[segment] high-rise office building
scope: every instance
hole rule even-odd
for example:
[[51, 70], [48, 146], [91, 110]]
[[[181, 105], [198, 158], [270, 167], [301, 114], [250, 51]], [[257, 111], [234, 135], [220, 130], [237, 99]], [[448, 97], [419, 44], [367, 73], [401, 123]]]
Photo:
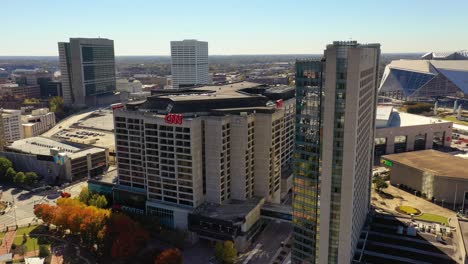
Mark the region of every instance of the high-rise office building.
[[100, 97], [112, 95], [116, 88], [115, 60], [114, 55], [114, 44], [113, 40], [97, 38], [70, 38], [70, 42], [58, 42], [60, 68], [61, 72], [64, 103], [67, 105], [97, 105]]
[[185, 87], [209, 83], [208, 51], [208, 42], [193, 40], [185, 40], [181, 41], [171, 41], [171, 56], [172, 62], [171, 66], [172, 84], [174, 88]]
[[292, 254], [293, 263], [350, 263], [370, 206], [371, 176], [375, 124], [376, 100], [380, 44], [361, 45], [354, 41], [348, 42], [336, 42], [327, 46], [323, 60], [296, 61], [296, 141], [294, 167], [294, 195], [293, 204], [294, 242]]
[[[118, 170], [118, 183], [114, 191], [115, 202], [145, 210], [150, 215], [157, 216], [161, 223], [172, 228], [188, 230], [188, 215], [205, 204], [229, 207], [230, 202], [235, 201], [247, 205], [254, 199], [260, 198], [266, 202], [279, 203], [281, 198], [281, 175], [283, 166], [289, 166], [291, 155], [290, 146], [294, 144], [293, 132], [295, 108], [294, 89], [290, 87], [266, 87], [256, 83], [240, 82], [227, 85], [203, 87], [173, 91], [163, 90], [144, 101], [127, 103], [124, 109], [115, 110], [114, 117]], [[215, 230], [219, 226], [215, 224], [211, 227]], [[234, 214], [233, 219], [243, 216]], [[231, 228], [234, 236], [239, 235]], [[132, 201], [140, 201], [139, 206]]]

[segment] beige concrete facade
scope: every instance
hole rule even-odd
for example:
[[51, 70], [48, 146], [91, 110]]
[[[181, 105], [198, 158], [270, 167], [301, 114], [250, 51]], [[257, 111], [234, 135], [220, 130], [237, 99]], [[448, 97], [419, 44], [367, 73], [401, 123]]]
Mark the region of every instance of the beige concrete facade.
[[376, 129], [376, 133], [375, 138], [380, 139], [385, 138], [386, 144], [386, 149], [385, 154], [391, 154], [395, 152], [395, 136], [406, 136], [406, 151], [411, 151], [415, 150], [415, 140], [421, 137], [425, 138], [425, 145], [424, 149], [432, 149], [433, 145], [434, 137], [435, 133], [439, 133], [445, 136], [440, 137], [443, 139], [442, 145], [447, 147], [450, 146], [451, 141], [447, 138], [451, 138], [452, 132], [453, 122], [441, 122], [437, 123], [398, 127], [389, 127]]
[[[376, 104], [378, 65], [380, 50], [377, 45], [365, 46], [357, 45], [339, 44], [327, 46], [325, 53], [326, 62], [323, 110], [322, 159], [322, 170], [320, 192], [320, 218], [318, 230], [319, 234], [317, 263], [349, 263], [352, 257], [368, 212], [370, 203], [370, 180], [372, 167]], [[345, 83], [337, 77], [344, 71], [339, 69], [341, 60], [347, 60], [345, 72], [341, 79], [345, 78]]]
[[[436, 199], [441, 202], [443, 199], [446, 204], [451, 204], [462, 205], [465, 192], [468, 192], [468, 176], [464, 169], [468, 166], [468, 160], [433, 150], [426, 150], [410, 153], [405, 153], [383, 156], [382, 160], [391, 161], [390, 165], [386, 165], [390, 170], [390, 182], [394, 185], [403, 185], [419, 192], [428, 199]], [[439, 164], [440, 170], [434, 170], [432, 164]]]
[[55, 117], [55, 113], [51, 112], [46, 108], [38, 109], [32, 111], [31, 115], [26, 115], [22, 116], [22, 125], [24, 138], [32, 137], [37, 136], [47, 131], [55, 126], [56, 122]]

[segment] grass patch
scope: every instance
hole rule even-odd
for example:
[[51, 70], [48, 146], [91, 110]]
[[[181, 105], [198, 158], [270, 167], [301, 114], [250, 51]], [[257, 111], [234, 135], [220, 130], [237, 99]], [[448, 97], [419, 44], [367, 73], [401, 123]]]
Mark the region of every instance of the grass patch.
[[0, 240], [2, 240], [6, 233], [2, 233], [4, 232], [0, 233]]
[[436, 117], [444, 120], [450, 121], [456, 124], [467, 125], [468, 125], [468, 122], [458, 120], [456, 117], [457, 116], [449, 115], [451, 116], [440, 117]]
[[[26, 245], [27, 249], [27, 252], [40, 249], [39, 248], [38, 238], [34, 238], [28, 237], [26, 243], [23, 245]], [[17, 246], [18, 246], [22, 245], [23, 241], [23, 237], [22, 235], [20, 236], [16, 236], [14, 242]]]
[[25, 234], [28, 236], [25, 245], [27, 248], [28, 253], [29, 251], [38, 250], [41, 243], [37, 237], [30, 237], [30, 234], [34, 236], [34, 231], [39, 231], [37, 230], [43, 228], [43, 226], [29, 226], [31, 227], [27, 227], [19, 228], [16, 232], [14, 243], [18, 246], [19, 246], [23, 244], [23, 235]]
[[420, 211], [417, 209], [413, 207], [409, 206], [399, 206], [397, 209], [402, 212], [409, 215], [413, 214], [416, 215], [416, 214], [420, 214]]
[[449, 225], [448, 218], [443, 216], [438, 215], [434, 214], [424, 213], [421, 215], [414, 218], [416, 219], [431, 222], [435, 222], [437, 223], [444, 224], [447, 226]]

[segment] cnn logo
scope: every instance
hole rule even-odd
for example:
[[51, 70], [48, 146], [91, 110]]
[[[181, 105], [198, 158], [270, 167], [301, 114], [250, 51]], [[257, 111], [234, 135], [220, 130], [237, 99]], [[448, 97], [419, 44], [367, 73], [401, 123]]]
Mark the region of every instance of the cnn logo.
[[183, 116], [180, 114], [167, 114], [165, 117], [165, 122], [169, 124], [182, 124]]

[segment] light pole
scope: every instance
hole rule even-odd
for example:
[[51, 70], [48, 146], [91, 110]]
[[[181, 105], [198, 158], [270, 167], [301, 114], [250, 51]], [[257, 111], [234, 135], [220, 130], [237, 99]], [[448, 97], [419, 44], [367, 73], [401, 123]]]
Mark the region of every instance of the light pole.
[[444, 199], [442, 199], [442, 207], [444, 207]]

